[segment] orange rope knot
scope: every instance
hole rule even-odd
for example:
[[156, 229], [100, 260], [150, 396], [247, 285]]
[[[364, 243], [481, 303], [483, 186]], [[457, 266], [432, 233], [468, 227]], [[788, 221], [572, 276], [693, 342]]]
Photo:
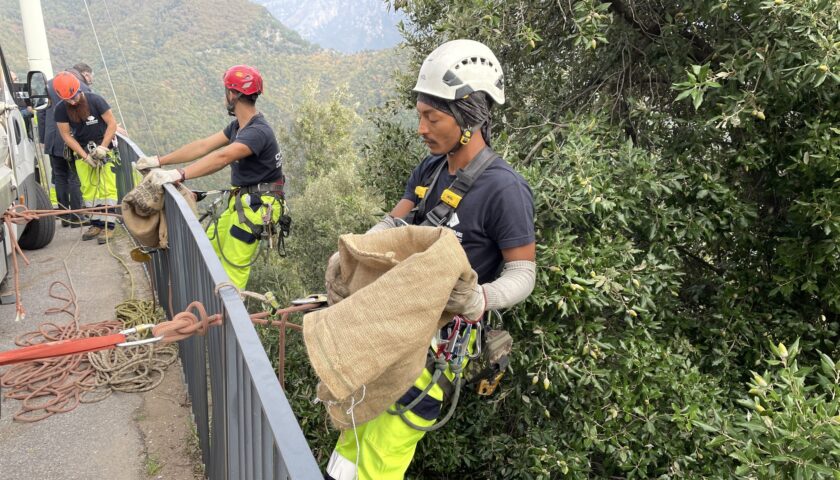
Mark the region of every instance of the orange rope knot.
[[167, 343], [179, 341], [196, 334], [201, 335], [205, 335], [209, 326], [217, 326], [222, 324], [223, 319], [221, 314], [208, 315], [205, 308], [201, 302], [195, 301], [188, 305], [185, 311], [179, 313], [174, 316], [172, 320], [163, 322], [155, 326], [152, 330], [154, 337], [163, 337], [162, 342]]

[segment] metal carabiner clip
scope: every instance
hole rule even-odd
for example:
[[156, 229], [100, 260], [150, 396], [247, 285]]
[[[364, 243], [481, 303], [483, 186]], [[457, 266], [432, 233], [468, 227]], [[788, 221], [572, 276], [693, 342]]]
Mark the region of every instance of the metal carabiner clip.
[[[139, 340], [123, 342], [116, 345], [118, 347], [127, 347], [155, 343], [162, 340], [164, 336], [159, 336]], [[128, 335], [136, 333], [142, 333], [151, 330], [156, 324], [141, 324], [129, 329], [118, 332], [124, 335]]]

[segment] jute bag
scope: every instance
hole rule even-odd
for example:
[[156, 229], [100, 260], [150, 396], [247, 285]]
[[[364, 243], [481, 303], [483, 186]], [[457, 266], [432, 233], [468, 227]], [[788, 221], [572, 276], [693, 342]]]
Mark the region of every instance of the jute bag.
[[[168, 233], [163, 212], [164, 202], [163, 188], [152, 184], [147, 177], [131, 191], [124, 196], [121, 209], [125, 226], [131, 234], [142, 246], [154, 248], [168, 248]], [[192, 192], [182, 185], [177, 185], [178, 190], [190, 206], [194, 213], [196, 212], [196, 204]]]
[[343, 430], [370, 420], [383, 412], [409, 389], [422, 371], [430, 341], [436, 331], [452, 319], [453, 313], [443, 312], [449, 296], [459, 277], [475, 283], [476, 277], [460, 244], [451, 229], [409, 226], [363, 235], [342, 235], [339, 241], [340, 276], [332, 281], [341, 282], [350, 296], [326, 309], [307, 314], [303, 322], [304, 339], [310, 361], [321, 381], [317, 389], [318, 399], [324, 403], [335, 426]]

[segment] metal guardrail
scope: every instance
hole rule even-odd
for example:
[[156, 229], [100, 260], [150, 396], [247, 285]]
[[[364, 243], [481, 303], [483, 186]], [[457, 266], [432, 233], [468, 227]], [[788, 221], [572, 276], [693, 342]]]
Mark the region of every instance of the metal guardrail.
[[[158, 300], [170, 317], [195, 301], [201, 301], [209, 314], [224, 312], [223, 327], [211, 328], [206, 336], [197, 336], [178, 343], [207, 477], [212, 480], [324, 479], [284, 393], [242, 301], [232, 288], [221, 288], [216, 294], [216, 286], [229, 281], [203, 229], [186, 202], [173, 186], [165, 187], [165, 207], [169, 248], [152, 254], [151, 274]], [[116, 172], [120, 199], [134, 187], [135, 174], [132, 165], [143, 153], [128, 137], [119, 136], [120, 163]]]
[[130, 138], [118, 133], [117, 136], [117, 150], [120, 161], [116, 168], [116, 178], [118, 197], [118, 201], [121, 202], [123, 197], [135, 187], [136, 172], [131, 164], [136, 162], [143, 153], [140, 149]]
[[210, 329], [206, 337], [196, 336], [180, 342], [180, 352], [207, 474], [210, 479], [323, 479], [322, 475], [282, 389], [243, 303], [233, 288], [222, 288], [216, 293], [216, 285], [229, 281], [205, 233], [186, 202], [172, 186], [167, 186], [165, 203], [169, 248], [152, 255], [154, 282], [159, 300], [170, 315], [182, 311], [193, 301], [201, 301], [210, 314], [224, 312], [223, 327]]

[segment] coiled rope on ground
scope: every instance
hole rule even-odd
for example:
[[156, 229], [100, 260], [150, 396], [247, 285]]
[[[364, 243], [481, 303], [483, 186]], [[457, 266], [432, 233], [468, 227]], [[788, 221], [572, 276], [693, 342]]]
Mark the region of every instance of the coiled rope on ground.
[[[21, 400], [20, 410], [12, 417], [19, 422], [35, 422], [59, 413], [71, 411], [81, 403], [93, 403], [106, 399], [113, 391], [141, 392], [153, 389], [163, 381], [165, 369], [177, 359], [177, 348], [173, 343], [163, 344], [148, 344], [32, 361], [13, 366], [0, 376], [0, 386], [7, 390], [5, 397]], [[121, 303], [115, 308], [118, 319], [90, 324], [78, 324], [79, 312], [75, 291], [62, 282], [54, 282], [49, 288], [49, 296], [64, 303], [60, 306], [47, 309], [46, 314], [65, 314], [73, 319], [65, 325], [48, 322], [39, 326], [38, 330], [22, 334], [14, 342], [19, 346], [24, 347], [52, 341], [67, 340], [109, 335], [125, 328], [147, 323], [155, 323], [162, 318], [162, 312], [149, 301], [129, 300]], [[64, 293], [57, 292], [58, 287], [63, 287]]]

